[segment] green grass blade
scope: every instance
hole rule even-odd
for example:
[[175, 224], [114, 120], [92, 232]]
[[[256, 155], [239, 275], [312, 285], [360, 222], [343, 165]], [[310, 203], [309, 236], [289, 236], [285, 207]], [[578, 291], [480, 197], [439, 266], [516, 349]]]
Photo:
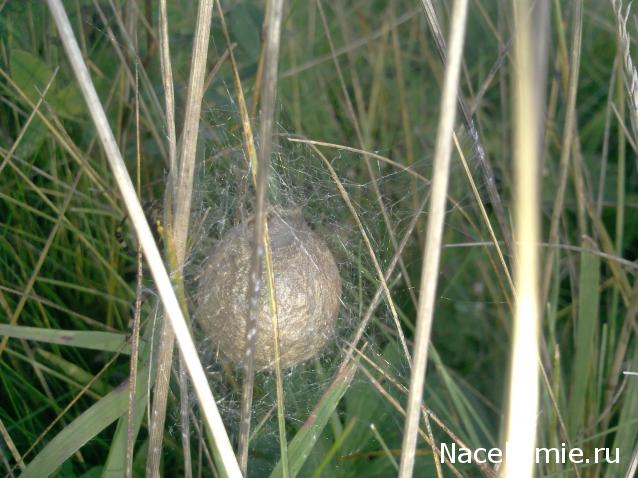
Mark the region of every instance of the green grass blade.
[[43, 358], [43, 362], [52, 366], [63, 372], [65, 374], [72, 380], [82, 385], [85, 385], [92, 382], [90, 389], [100, 396], [104, 396], [108, 394], [110, 387], [100, 379], [95, 379], [94, 375], [81, 367], [55, 354], [39, 348], [35, 351]]
[[36, 327], [16, 326], [5, 324], [0, 324], [0, 336], [30, 340], [38, 342], [42, 342], [68, 346], [84, 348], [106, 352], [119, 352], [123, 354], [130, 354], [130, 348], [126, 343], [126, 338], [125, 334], [96, 331], [84, 331], [45, 329]]
[[572, 436], [581, 428], [586, 425], [585, 420], [585, 406], [594, 366], [597, 362], [595, 343], [595, 332], [597, 328], [599, 302], [600, 260], [598, 256], [588, 251], [582, 251], [580, 260], [581, 266], [579, 282], [578, 315], [576, 327], [576, 336], [575, 353], [570, 397], [569, 424], [569, 429]]
[[314, 471], [311, 478], [321, 478], [323, 471], [333, 458], [342, 445], [345, 440], [352, 430], [357, 421], [357, 417], [355, 415], [350, 421], [346, 427], [342, 432], [336, 439], [324, 457], [319, 465]]
[[[615, 459], [617, 452], [620, 459], [620, 466], [617, 464], [611, 464], [607, 467], [605, 477], [614, 478], [618, 476], [632, 476], [624, 474], [631, 465], [633, 448], [638, 441], [638, 427], [632, 422], [638, 415], [638, 377], [630, 375], [625, 378], [627, 381], [627, 386], [623, 394], [624, 398], [620, 411], [618, 422], [618, 429], [615, 435], [613, 445], [609, 453], [611, 459]], [[638, 348], [633, 351], [633, 358], [628, 364], [627, 370], [632, 371], [638, 371]]]
[[[111, 443], [107, 460], [101, 475], [104, 478], [117, 478], [125, 476], [126, 466], [126, 452], [127, 442], [128, 414], [125, 413], [119, 420], [117, 426], [115, 434]], [[144, 386], [144, 394], [136, 398], [134, 410], [134, 416], [133, 439], [137, 437], [140, 428], [145, 415], [145, 411], [147, 403], [147, 390]], [[141, 380], [143, 386], [147, 385], [146, 380]], [[144, 378], [141, 374], [138, 379]]]
[[[290, 442], [288, 448], [290, 478], [294, 478], [298, 474], [316, 443], [321, 433], [341, 399], [347, 390], [357, 368], [357, 364], [353, 362], [346, 367], [334, 381], [323, 396], [304, 425]], [[283, 476], [282, 462], [279, 461], [269, 478], [278, 478]]]
[[[38, 478], [50, 475], [52, 471], [58, 468], [78, 450], [121, 416], [127, 413], [128, 405], [128, 389], [127, 385], [122, 385], [90, 407], [52, 439], [29, 464], [21, 476], [23, 478]], [[143, 399], [141, 395], [145, 388], [145, 383], [141, 378], [138, 382], [138, 396]], [[145, 366], [140, 372], [140, 377], [146, 377], [149, 371]]]

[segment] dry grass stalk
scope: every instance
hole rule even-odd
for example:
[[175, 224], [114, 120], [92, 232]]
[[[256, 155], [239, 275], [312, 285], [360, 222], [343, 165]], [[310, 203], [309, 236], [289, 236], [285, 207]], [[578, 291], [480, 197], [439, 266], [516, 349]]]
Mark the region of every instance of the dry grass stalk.
[[[539, 398], [539, 340], [541, 311], [539, 303], [539, 236], [540, 208], [539, 185], [542, 105], [544, 101], [542, 90], [544, 42], [539, 45], [534, 39], [537, 35], [542, 39], [547, 25], [548, 12], [545, 4], [530, 14], [531, 2], [523, 2], [514, 5], [517, 34], [515, 44], [515, 99], [514, 104], [515, 130], [514, 152], [515, 158], [515, 213], [516, 235], [515, 276], [515, 317], [509, 391], [509, 400], [505, 440], [509, 450], [502, 475], [508, 478], [533, 476], [535, 467], [536, 424]], [[538, 23], [532, 20], [538, 13]]]
[[[175, 104], [174, 89], [168, 32], [168, 21], [166, 0], [160, 0], [159, 28], [160, 62], [165, 100], [167, 133], [169, 146], [168, 150], [169, 156], [169, 172], [177, 171], [177, 155], [176, 151], [177, 145], [177, 140], [175, 124]], [[169, 188], [170, 195], [174, 195], [174, 190]]]
[[261, 147], [258, 152], [255, 181], [256, 203], [251, 270], [248, 287], [248, 295], [249, 311], [246, 323], [246, 342], [244, 362], [244, 378], [242, 388], [240, 433], [239, 454], [242, 471], [246, 474], [247, 466], [255, 366], [255, 351], [257, 324], [259, 309], [260, 278], [262, 277], [262, 261], [265, 257], [274, 342], [277, 409], [283, 477], [287, 477], [289, 472], [287, 452], [287, 441], [285, 433], [285, 416], [280, 354], [277, 305], [275, 297], [271, 250], [268, 239], [267, 214], [267, 189], [272, 147], [272, 131], [274, 123], [281, 27], [283, 12], [283, 0], [271, 0], [268, 4], [264, 26], [265, 38], [263, 49], [263, 77], [260, 122], [260, 131]]
[[449, 52], [443, 88], [435, 151], [432, 196], [427, 227], [424, 257], [422, 267], [417, 319], [413, 351], [413, 364], [410, 380], [410, 388], [407, 405], [399, 477], [404, 478], [412, 477], [416, 445], [431, 329], [436, 299], [436, 291], [439, 267], [452, 146], [452, 137], [456, 112], [456, 106], [460, 74], [468, 4], [467, 0], [455, 0], [451, 20]]
[[[246, 151], [251, 167], [253, 182], [257, 192], [257, 156], [252, 129], [251, 121], [246, 104], [236, 62], [233, 51], [221, 4], [217, 3], [222, 29], [228, 46], [227, 50], [230, 58], [240, 114], [242, 122], [242, 134]], [[252, 394], [254, 386], [254, 357], [250, 357], [244, 364], [244, 379], [242, 385], [242, 396], [240, 408], [240, 434], [238, 448], [239, 462], [243, 473], [247, 471], [248, 448], [252, 410]], [[258, 279], [261, 275], [261, 261], [252, 262], [248, 290], [253, 290], [259, 286]], [[245, 354], [254, 356], [254, 337], [247, 337]], [[246, 330], [250, 330], [250, 325], [254, 317], [255, 304], [250, 304]], [[257, 205], [255, 221], [256, 229], [264, 225], [259, 216], [259, 205]], [[256, 247], [263, 247], [262, 241], [258, 240], [255, 243]], [[265, 212], [261, 211], [262, 217]]]
[[[169, 156], [169, 161], [176, 169], [171, 170], [169, 174], [168, 190], [165, 195], [165, 210], [168, 254], [178, 291], [183, 289], [181, 272], [186, 254], [196, 156], [199, 123], [206, 71], [206, 63], [212, 16], [213, 0], [201, 0], [199, 4], [193, 44], [184, 124], [179, 161]], [[173, 353], [174, 334], [168, 322], [164, 322], [159, 346], [157, 374], [151, 418], [147, 475], [157, 476], [159, 472], [168, 390]], [[168, 47], [167, 32], [161, 31], [161, 38], [163, 81], [167, 94], [166, 102], [169, 137], [169, 152], [174, 147], [175, 137], [171, 138], [170, 133], [174, 134], [174, 99], [172, 91], [172, 77]], [[184, 376], [180, 370], [180, 401], [188, 399], [184, 394], [187, 390]], [[167, 28], [166, 11], [160, 5], [161, 29]], [[185, 460], [189, 461], [189, 446], [184, 445]], [[184, 418], [185, 425], [188, 426], [188, 419]]]
[[638, 144], [638, 73], [631, 57], [631, 53], [630, 49], [631, 43], [631, 39], [627, 30], [627, 21], [630, 11], [631, 3], [627, 7], [623, 16], [623, 5], [622, 0], [610, 0], [614, 11], [619, 38], [622, 48], [625, 79], [625, 85], [628, 95], [628, 100], [630, 111], [630, 116], [635, 144]]
[[[406, 412], [395, 397], [386, 390], [382, 385], [372, 374], [367, 368], [358, 363], [358, 367], [366, 377], [367, 379], [380, 395], [388, 401], [401, 415], [406, 416]], [[435, 457], [440, 454], [440, 451], [436, 445], [430, 434], [426, 433], [417, 426], [417, 430], [416, 431], [422, 438], [432, 449]], [[458, 478], [463, 478], [463, 476], [450, 461], [446, 461], [446, 465], [451, 472]], [[440, 467], [437, 467], [437, 475], [441, 476]], [[405, 451], [401, 448], [401, 455], [402, 457]], [[360, 355], [362, 353], [357, 350]], [[416, 449], [414, 452], [416, 457]]]
[[[259, 187], [258, 183], [261, 179], [267, 184], [266, 178], [258, 179], [258, 166], [263, 167], [258, 159], [252, 130], [251, 119], [248, 112], [236, 61], [233, 52], [233, 45], [230, 40], [221, 4], [217, 2], [223, 32], [227, 43], [240, 113], [242, 121], [242, 133], [244, 144], [251, 168], [253, 182], [257, 195], [257, 202], [255, 218], [255, 230], [263, 223], [263, 229], [261, 235], [254, 232], [256, 248], [262, 247], [263, 258], [267, 268], [266, 272], [270, 312], [276, 331], [277, 312], [269, 236], [268, 225], [263, 216], [266, 212], [265, 202], [259, 206], [259, 196], [260, 192], [265, 194], [265, 189]], [[252, 398], [248, 396], [246, 392], [252, 392], [254, 381], [254, 362], [250, 373], [250, 362], [244, 371], [245, 377], [243, 389], [240, 421], [244, 429], [240, 431], [240, 455], [246, 452], [246, 458], [242, 458], [242, 462], [247, 462], [247, 448], [250, 418]], [[281, 384], [279, 382], [277, 394], [278, 421], [279, 425], [282, 456], [282, 465], [287, 461], [287, 448], [285, 444], [285, 438], [283, 418], [283, 393]], [[252, 261], [248, 290], [254, 290], [254, 297], [257, 297], [259, 284], [258, 280], [261, 276], [261, 261]], [[246, 354], [254, 355], [254, 346], [246, 340]], [[254, 312], [249, 312], [249, 319], [247, 323], [247, 336], [250, 331], [250, 315]], [[274, 24], [278, 24], [281, 20], [267, 20]], [[281, 12], [274, 12], [273, 14], [281, 17]], [[287, 465], [283, 469], [287, 474]], [[275, 351], [279, 348], [275, 343]], [[249, 301], [255, 299], [249, 297]]]
[[[143, 283], [143, 255], [139, 243], [137, 246], [137, 263], [136, 294], [131, 335], [131, 354], [129, 376], [129, 398], [127, 418], [127, 430], [126, 465], [125, 471], [127, 478], [132, 477], [133, 469], [133, 460], [135, 440], [134, 433], [134, 415], [136, 395], [138, 367], [139, 345]], [[135, 71], [135, 131], [136, 153], [136, 187], [138, 196], [141, 200], [141, 155], [140, 132], [140, 118], [138, 76], [138, 66], [136, 62]], [[134, 35], [136, 51], [137, 51], [137, 34]]]
[[[338, 76], [347, 111], [354, 128], [361, 150], [367, 150], [365, 142], [344, 78], [336, 53], [321, 0], [317, 0], [317, 5]], [[370, 178], [370, 183], [373, 189], [393, 247], [395, 251], [398, 246], [395, 233], [383, 201], [383, 197], [379, 189], [377, 179], [373, 169], [368, 155], [363, 155], [368, 174]], [[388, 291], [386, 296], [397, 331], [407, 362], [411, 364], [410, 356], [393, 299]], [[376, 257], [370, 247], [370, 253], [373, 258], [373, 262], [380, 281], [384, 283], [383, 274], [379, 266]], [[409, 275], [401, 257], [399, 257], [399, 264], [403, 272], [403, 277], [410, 289], [411, 284], [409, 279]]]
[[[564, 204], [564, 199], [567, 183], [569, 163], [576, 123], [576, 101], [579, 73], [582, 36], [582, 1], [578, 0], [575, 5], [573, 38], [572, 36], [572, 58], [570, 64], [570, 73], [566, 115], [562, 141], [558, 183], [552, 216], [550, 221], [549, 244], [555, 244], [558, 240], [558, 232]], [[546, 302], [549, 291], [550, 279], [553, 269], [553, 264], [555, 249], [550, 247], [546, 256], [544, 268], [543, 287], [541, 298], [542, 303]]]
[[[24, 292], [14, 310], [9, 316], [9, 324], [14, 325], [16, 324], [25, 305], [32, 289], [39, 274], [39, 271], [43, 264], [47, 254], [48, 249], [55, 236], [55, 234], [49, 236], [48, 245], [43, 251], [37, 263], [31, 276], [24, 289]], [[10, 163], [12, 157], [33, 119], [40, 108], [48, 91], [57, 75], [57, 69], [49, 80], [43, 92], [16, 139], [0, 165], [0, 174], [7, 163]], [[0, 357], [8, 342], [8, 337], [4, 336], [0, 342]], [[62, 211], [54, 229], [56, 235], [60, 222], [64, 215]]]
[[[458, 102], [464, 124], [467, 132], [472, 142], [476, 156], [483, 175], [489, 199], [500, 227], [506, 246], [507, 251], [512, 252], [513, 248], [509, 224], [505, 212], [501, 198], [496, 187], [494, 172], [490, 161], [483, 146], [468, 107], [460, 91], [458, 92]], [[440, 26], [432, 0], [421, 0], [422, 6], [426, 16], [427, 21], [435, 41], [441, 62], [446, 66], [448, 62], [447, 57], [448, 55], [444, 37]]]
[[18, 467], [22, 470], [26, 468], [23, 460], [9, 433], [1, 419], [0, 420], [0, 435], [3, 439], [12, 456]]
[[138, 198], [118, 147], [82, 56], [64, 8], [60, 0], [46, 0], [59, 31], [63, 44], [87, 105], [113, 174], [142, 248], [161, 299], [183, 355], [207, 423], [213, 436], [221, 461], [221, 465], [229, 476], [236, 477], [242, 476], [214, 398], [207, 383], [207, 379], [176, 295]]

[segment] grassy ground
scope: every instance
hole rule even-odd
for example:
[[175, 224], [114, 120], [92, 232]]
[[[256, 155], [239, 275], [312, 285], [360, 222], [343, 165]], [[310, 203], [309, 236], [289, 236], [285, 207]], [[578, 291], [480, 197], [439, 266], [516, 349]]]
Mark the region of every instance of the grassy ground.
[[[290, 0], [284, 3], [268, 201], [282, 207], [302, 207], [305, 220], [325, 238], [337, 258], [344, 286], [338, 336], [323, 355], [281, 375], [285, 422], [278, 422], [276, 373], [256, 374], [248, 464], [249, 476], [394, 476], [400, 460], [410, 369], [401, 338], [412, 351], [417, 310], [430, 183], [445, 70], [420, 1], [309, 2]], [[135, 235], [49, 11], [43, 1], [0, 1], [0, 438], [0, 476], [125, 476], [128, 442], [133, 442], [132, 476], [144, 476], [149, 454], [149, 411], [162, 315], [156, 289], [147, 269], [139, 278]], [[619, 463], [539, 463], [536, 476], [623, 477], [638, 460], [633, 454], [638, 438], [638, 375], [638, 350], [636, 344], [638, 221], [635, 104], [627, 82], [633, 72], [623, 55], [634, 52], [635, 22], [630, 15], [625, 38], [617, 36], [619, 22], [612, 2], [549, 2], [549, 26], [541, 152], [540, 249], [541, 324], [538, 447], [579, 448], [591, 459], [597, 446], [619, 451]], [[424, 398], [425, 410], [416, 449], [415, 476], [495, 476], [493, 465], [461, 464], [437, 466], [434, 454], [444, 443], [487, 448], [503, 445], [514, 313], [513, 278], [514, 156], [514, 15], [511, 2], [474, 0], [469, 6], [460, 88], [479, 136], [468, 135], [462, 116], [457, 115], [437, 295]], [[117, 141], [161, 247], [170, 248], [162, 211], [170, 159], [159, 44], [158, 1], [71, 0], [63, 2]], [[214, 7], [200, 125], [188, 248], [183, 269], [183, 303], [193, 312], [200, 264], [218, 237], [256, 208], [240, 102], [219, 11]], [[218, 476], [219, 465], [190, 385], [180, 389], [178, 360], [174, 360], [162, 444], [161, 476]], [[221, 2], [254, 132], [260, 129], [259, 97], [263, 2], [243, 0]], [[197, 2], [168, 2], [167, 18], [175, 93], [177, 135], [183, 127]], [[197, 326], [192, 326], [198, 349], [233, 445], [239, 437], [242, 374], [221, 362]], [[132, 353], [139, 354], [135, 403], [129, 400], [128, 382]], [[446, 39], [452, 2], [433, 2]], [[371, 319], [349, 360], [350, 341], [366, 316]], [[286, 436], [289, 475], [281, 468], [281, 432]], [[476, 144], [484, 146], [493, 177], [481, 166]], [[131, 347], [136, 315], [141, 319], [140, 345]], [[376, 264], [385, 275], [389, 294], [383, 293]], [[132, 428], [127, 419], [130, 406], [135, 410]], [[329, 165], [344, 188], [340, 192]]]

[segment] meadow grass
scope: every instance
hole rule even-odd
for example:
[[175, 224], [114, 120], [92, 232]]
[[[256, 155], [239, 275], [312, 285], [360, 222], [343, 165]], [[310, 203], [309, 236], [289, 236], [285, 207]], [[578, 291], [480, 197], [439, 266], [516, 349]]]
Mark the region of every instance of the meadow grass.
[[[637, 126], [635, 51], [636, 24], [628, 6], [618, 1], [530, 2], [365, 0], [357, 1], [279, 1], [53, 0], [0, 3], [0, 476], [240, 476], [434, 476], [525, 476], [632, 477], [638, 466], [638, 303]], [[253, 272], [263, 271], [274, 329], [278, 319], [266, 216], [269, 207], [301, 207], [306, 221], [324, 237], [336, 256], [344, 285], [337, 337], [323, 355], [289, 370], [258, 371], [248, 362], [238, 371], [223, 360], [191, 319], [201, 261], [224, 231], [253, 213], [256, 221]], [[504, 446], [524, 443], [512, 464], [440, 462], [441, 453], [452, 444], [471, 450]], [[525, 448], [581, 449], [590, 462], [536, 463]], [[607, 448], [618, 463], [594, 462], [596, 448]], [[59, 29], [63, 10], [71, 25], [65, 36]]]

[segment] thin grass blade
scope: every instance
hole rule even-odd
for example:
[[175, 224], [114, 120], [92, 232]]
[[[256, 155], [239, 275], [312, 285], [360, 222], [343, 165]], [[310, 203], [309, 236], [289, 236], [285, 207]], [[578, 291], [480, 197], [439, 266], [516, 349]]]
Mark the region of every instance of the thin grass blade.
[[[358, 366], [358, 361], [351, 361], [339, 374], [320, 400], [308, 419], [288, 445], [290, 478], [295, 478], [299, 473], [334, 411], [348, 388], [354, 376]], [[283, 463], [279, 461], [271, 474], [269, 478], [278, 478], [283, 477]]]
[[51, 329], [4, 324], [0, 324], [0, 336], [12, 338], [30, 340], [34, 341], [95, 350], [106, 352], [119, 352], [125, 354], [130, 354], [130, 347], [126, 345], [126, 338], [125, 334], [95, 331], [82, 331]]

